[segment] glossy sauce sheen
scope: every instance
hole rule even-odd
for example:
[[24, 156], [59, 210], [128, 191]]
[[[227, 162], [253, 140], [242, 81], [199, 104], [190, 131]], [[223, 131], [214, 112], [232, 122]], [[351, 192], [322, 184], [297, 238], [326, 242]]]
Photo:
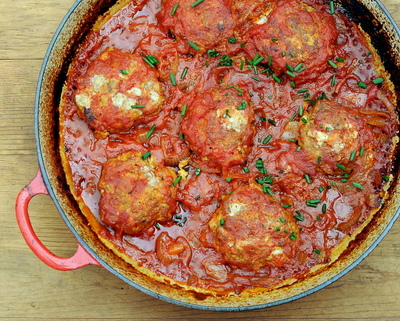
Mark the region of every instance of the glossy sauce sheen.
[[[301, 277], [315, 265], [330, 263], [332, 250], [361, 226], [381, 204], [384, 186], [390, 175], [394, 137], [397, 133], [397, 121], [393, 98], [385, 72], [378, 68], [379, 60], [361, 31], [338, 9], [331, 15], [328, 4], [312, 1], [301, 3], [294, 1], [204, 1], [196, 6], [189, 6], [195, 1], [150, 1], [138, 5], [131, 3], [112, 16], [99, 31], [91, 32], [72, 63], [63, 98], [63, 147], [71, 175], [72, 190], [83, 206], [82, 200], [100, 224], [92, 224], [95, 230], [144, 267], [182, 283], [199, 288], [239, 292], [246, 288], [274, 286], [287, 279]], [[99, 181], [105, 162], [126, 152], [142, 155], [149, 151], [159, 166], [172, 168], [181, 179], [176, 185], [177, 205], [169, 219], [157, 222], [133, 235], [123, 233], [121, 225], [107, 226], [101, 220]], [[85, 109], [78, 110], [76, 96], [91, 80], [85, 80], [96, 60], [108, 49], [137, 57], [154, 56], [158, 60], [153, 71], [161, 85], [163, 98], [161, 110], [142, 117], [127, 131], [99, 130], [91, 125], [92, 115]], [[250, 202], [241, 221], [238, 200]], [[290, 30], [306, 36], [297, 39]], [[221, 22], [216, 28], [208, 27], [214, 21]], [[96, 70], [112, 77], [112, 71]], [[384, 82], [375, 84], [373, 80], [384, 77]], [[175, 75], [176, 85], [171, 82], [171, 73]], [[246, 239], [253, 240], [249, 247], [244, 243]], [[176, 13], [170, 14], [178, 2]], [[106, 121], [113, 126], [113, 118]], [[152, 127], [154, 132], [146, 138]]]

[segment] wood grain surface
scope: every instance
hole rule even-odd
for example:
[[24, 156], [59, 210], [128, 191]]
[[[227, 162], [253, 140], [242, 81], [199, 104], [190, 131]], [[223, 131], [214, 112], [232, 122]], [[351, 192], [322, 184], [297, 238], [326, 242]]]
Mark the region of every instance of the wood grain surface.
[[[32, 253], [24, 241], [16, 223], [14, 206], [17, 194], [34, 176], [38, 168], [33, 124], [34, 114], [33, 110], [36, 84], [42, 61], [49, 43], [59, 23], [75, 0], [0, 0], [0, 179], [0, 320], [216, 320], [265, 320], [269, 319], [284, 320], [400, 320], [400, 225], [398, 221], [376, 249], [360, 264], [349, 273], [324, 289], [296, 301], [271, 308], [245, 312], [232, 312], [226, 313], [195, 310], [178, 306], [158, 300], [131, 287], [103, 268], [96, 266], [88, 266], [77, 270], [65, 272], [54, 270], [43, 263]], [[44, 244], [59, 256], [68, 257], [76, 253], [77, 243], [58, 213], [50, 198], [45, 196], [35, 196], [28, 207], [34, 229]], [[400, 25], [400, 0], [382, 0], [396, 21]]]

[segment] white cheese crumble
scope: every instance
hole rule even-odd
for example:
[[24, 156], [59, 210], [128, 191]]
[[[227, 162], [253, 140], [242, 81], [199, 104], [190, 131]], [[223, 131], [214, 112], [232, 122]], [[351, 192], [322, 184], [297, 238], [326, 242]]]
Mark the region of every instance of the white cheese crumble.
[[240, 203], [231, 203], [229, 206], [229, 211], [228, 216], [234, 216], [241, 212], [244, 208], [245, 208], [246, 204]]
[[91, 82], [93, 86], [94, 91], [98, 92], [103, 91], [104, 91], [104, 86], [108, 85], [109, 80], [105, 77], [102, 75], [96, 75], [91, 78]]
[[241, 111], [236, 109], [218, 109], [216, 113], [218, 118], [219, 116], [222, 120], [222, 126], [227, 130], [233, 130], [237, 132], [243, 132], [245, 129], [248, 123], [248, 121], [245, 114]]
[[[121, 93], [118, 93], [112, 97], [112, 101], [114, 105], [120, 109], [127, 110], [132, 110], [131, 106], [136, 104], [136, 99], [132, 99]], [[136, 112], [142, 113], [140, 110], [134, 109], [138, 111]]]
[[91, 100], [90, 96], [89, 96], [85, 94], [78, 94], [80, 95], [76, 95], [75, 98], [76, 104], [81, 108], [86, 108], [86, 109], [90, 108], [91, 104]]

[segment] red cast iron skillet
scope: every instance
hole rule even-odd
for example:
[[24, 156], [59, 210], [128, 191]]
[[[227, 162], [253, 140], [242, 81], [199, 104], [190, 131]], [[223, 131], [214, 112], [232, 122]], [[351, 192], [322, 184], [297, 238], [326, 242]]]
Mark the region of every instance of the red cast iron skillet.
[[[91, 264], [102, 266], [132, 286], [152, 296], [176, 304], [193, 308], [218, 311], [238, 311], [264, 308], [288, 302], [310, 294], [332, 283], [352, 269], [370, 253], [390, 229], [399, 214], [400, 197], [399, 170], [400, 151], [396, 150], [396, 158], [393, 171], [395, 178], [389, 191], [391, 196], [382, 209], [376, 214], [371, 222], [350, 245], [337, 261], [326, 270], [310, 278], [300, 280], [294, 284], [271, 292], [257, 294], [248, 301], [241, 301], [234, 298], [217, 299], [210, 301], [201, 295], [174, 288], [166, 284], [162, 284], [138, 272], [108, 249], [91, 229], [69, 190], [62, 167], [58, 150], [59, 146], [58, 105], [62, 88], [69, 64], [78, 46], [90, 30], [95, 20], [117, 2], [116, 0], [80, 0], [75, 3], [61, 23], [54, 36], [47, 51], [38, 81], [35, 104], [35, 129], [39, 169], [35, 177], [19, 194], [16, 201], [16, 212], [18, 224], [22, 234], [32, 251], [45, 263], [51, 267], [60, 270], [76, 269]], [[387, 11], [379, 1], [367, 0], [339, 0], [336, 5], [341, 5], [349, 14], [371, 37], [374, 46], [378, 51], [387, 70], [391, 75], [399, 100], [400, 86], [400, 31]], [[28, 205], [31, 199], [38, 194], [50, 195], [63, 219], [78, 240], [78, 250], [71, 258], [60, 258], [48, 250], [37, 237], [31, 225], [28, 210]]]

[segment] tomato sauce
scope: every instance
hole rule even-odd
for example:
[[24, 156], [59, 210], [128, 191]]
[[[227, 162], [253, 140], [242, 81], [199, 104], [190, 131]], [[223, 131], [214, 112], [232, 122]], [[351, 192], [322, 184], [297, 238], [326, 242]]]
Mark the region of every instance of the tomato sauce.
[[[393, 147], [398, 125], [390, 82], [366, 36], [338, 7], [331, 14], [328, 4], [318, 1], [297, 2], [292, 0], [263, 3], [250, 1], [220, 2], [211, 0], [208, 5], [225, 5], [224, 9], [207, 11], [210, 16], [195, 35], [196, 44], [182, 27], [197, 15], [179, 16], [179, 8], [194, 2], [182, 0], [173, 15], [174, 1], [148, 0], [136, 4], [132, 2], [112, 16], [99, 30], [91, 32], [80, 48], [71, 66], [63, 95], [62, 111], [62, 151], [66, 156], [71, 187], [77, 199], [88, 207], [92, 216], [99, 222], [96, 232], [112, 242], [141, 266], [161, 275], [194, 287], [239, 292], [247, 288], [274, 286], [287, 279], [303, 277], [313, 266], [330, 263], [332, 250], [358, 230], [381, 205], [385, 186], [390, 179]], [[110, 47], [140, 58], [156, 57], [154, 65], [165, 98], [161, 112], [125, 131], [109, 131], [106, 136], [97, 134], [83, 114], [79, 116], [75, 97], [79, 82], [99, 56]], [[173, 168], [181, 179], [176, 184], [178, 190], [177, 209], [170, 220], [159, 222], [137, 235], [126, 234], [101, 222], [99, 205], [101, 196], [98, 185], [105, 162], [126, 152], [145, 154], [150, 150], [160, 164]], [[215, 247], [215, 235], [209, 227], [210, 220], [235, 191], [251, 185], [293, 217], [298, 229], [295, 234], [286, 233], [283, 220], [272, 227], [273, 233], [296, 245], [295, 255], [279, 264], [272, 259], [254, 270], [232, 264]], [[313, 38], [307, 45], [306, 59], [299, 58], [301, 51], [296, 45], [306, 45], [293, 37], [293, 30], [301, 30], [302, 16], [307, 14], [307, 22], [319, 16], [329, 26], [319, 25], [310, 31]], [[234, 106], [247, 113], [247, 118], [234, 118], [233, 105], [223, 100], [233, 96]], [[281, 5], [300, 10], [294, 21], [292, 11], [286, 21]], [[325, 104], [348, 112], [322, 115]], [[274, 36], [275, 28], [289, 28], [289, 21], [297, 24], [292, 31], [282, 29]], [[224, 26], [209, 26], [210, 20], [224, 21]], [[191, 9], [201, 12], [208, 0]], [[220, 96], [214, 101], [208, 97], [217, 91]], [[235, 155], [233, 162], [226, 155], [227, 150]], [[179, 27], [173, 28], [173, 19], [179, 19]], [[210, 127], [217, 114], [220, 122]], [[200, 107], [210, 113], [195, 113]], [[245, 224], [239, 234], [246, 235]], [[247, 126], [242, 138], [241, 126]], [[273, 23], [267, 19], [279, 16]], [[197, 126], [205, 118], [205, 126]], [[229, 136], [215, 140], [225, 133]], [[245, 7], [254, 11], [240, 11]], [[340, 129], [341, 136], [333, 136]]]

